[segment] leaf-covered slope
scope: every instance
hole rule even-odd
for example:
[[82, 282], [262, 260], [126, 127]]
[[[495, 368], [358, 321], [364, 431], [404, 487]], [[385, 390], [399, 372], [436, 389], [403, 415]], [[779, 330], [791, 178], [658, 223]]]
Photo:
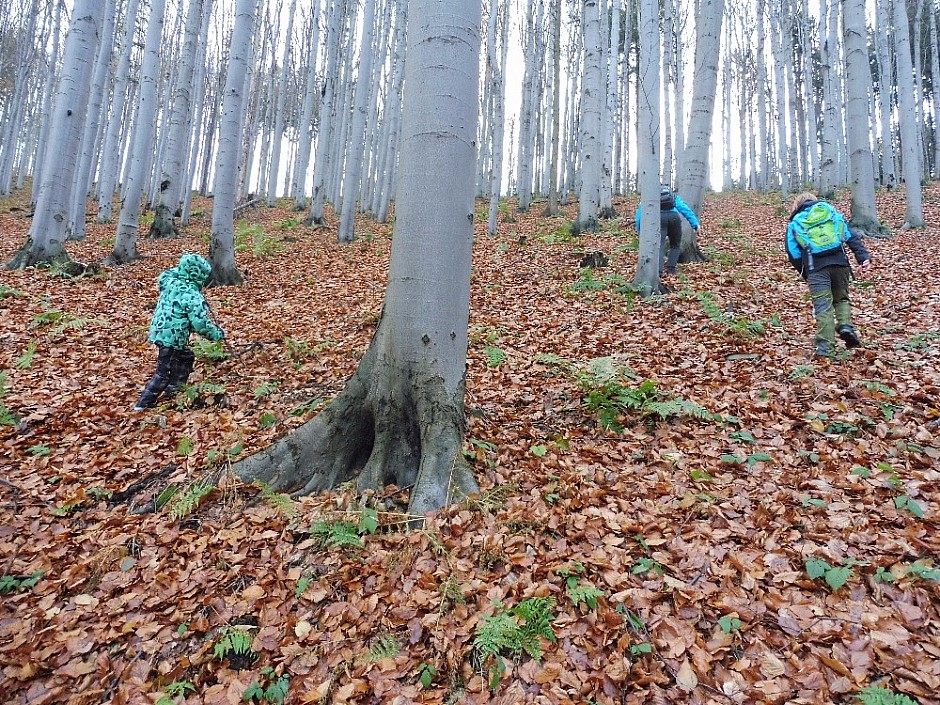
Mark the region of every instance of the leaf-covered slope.
[[[199, 219], [184, 240], [140, 243], [146, 260], [73, 280], [38, 271], [0, 273], [0, 369], [7, 375], [3, 407], [13, 424], [0, 426], [0, 588], [0, 691], [10, 703], [146, 703], [185, 692], [187, 703], [236, 703], [289, 677], [287, 702], [717, 702], [839, 702], [875, 684], [930, 704], [940, 689], [940, 638], [937, 631], [937, 534], [940, 401], [939, 245], [935, 228], [869, 244], [876, 266], [852, 288], [855, 317], [867, 346], [832, 362], [810, 361], [813, 327], [804, 285], [786, 263], [781, 246], [786, 206], [773, 196], [736, 193], [708, 197], [701, 240], [710, 262], [682, 267], [672, 295], [643, 301], [629, 290], [635, 255], [631, 200], [597, 237], [567, 238], [563, 220], [512, 212], [495, 239], [480, 233], [475, 244], [467, 405], [468, 443], [484, 492], [476, 501], [444, 511], [421, 532], [401, 532], [397, 487], [361, 506], [346, 492], [289, 503], [259, 488], [239, 486], [224, 472], [228, 460], [261, 447], [308, 418], [340, 388], [368, 343], [380, 310], [390, 243], [388, 228], [361, 220], [359, 242], [339, 248], [333, 229], [307, 230], [287, 208], [253, 211], [238, 258], [248, 285], [208, 292], [237, 357], [199, 361], [189, 394], [144, 415], [129, 411], [156, 360], [145, 336], [158, 273], [185, 251], [206, 251]], [[491, 618], [526, 621], [511, 611], [529, 598], [553, 598], [550, 640], [541, 635], [541, 660], [523, 649], [495, 658], [480, 651], [477, 636]], [[14, 200], [0, 202], [0, 256], [9, 260], [29, 226]], [[76, 259], [93, 262], [107, 254], [114, 226], [89, 226], [88, 241], [68, 247]], [[611, 264], [588, 275], [578, 267], [583, 252], [605, 251]], [[904, 204], [883, 193], [878, 211], [889, 224], [902, 220]], [[247, 653], [230, 649], [236, 632], [252, 639]], [[928, 222], [938, 221], [934, 186], [927, 192]], [[179, 489], [159, 512], [137, 513], [170, 496], [167, 487]], [[199, 480], [218, 487], [200, 499]]]

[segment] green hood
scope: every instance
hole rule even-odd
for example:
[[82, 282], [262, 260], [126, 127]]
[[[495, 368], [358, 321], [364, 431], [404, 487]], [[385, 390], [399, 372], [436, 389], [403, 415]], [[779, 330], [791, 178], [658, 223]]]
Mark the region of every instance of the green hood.
[[184, 254], [181, 258], [179, 264], [176, 269], [180, 277], [194, 284], [196, 287], [201, 289], [207, 281], [212, 271], [212, 266], [209, 261], [200, 255], [192, 254]]

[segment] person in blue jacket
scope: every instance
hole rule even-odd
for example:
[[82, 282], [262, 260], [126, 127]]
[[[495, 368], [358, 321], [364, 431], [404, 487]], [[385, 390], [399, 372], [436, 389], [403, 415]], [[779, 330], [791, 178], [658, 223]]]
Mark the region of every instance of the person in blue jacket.
[[[660, 212], [661, 242], [659, 272], [662, 278], [665, 263], [666, 273], [671, 275], [676, 273], [680, 251], [682, 232], [681, 217], [684, 217], [696, 232], [699, 228], [699, 221], [693, 210], [676, 194], [672, 190], [668, 184], [662, 184], [660, 195]], [[637, 208], [635, 220], [637, 231], [640, 229], [642, 202]], [[666, 255], [667, 249], [668, 242], [668, 262]]]
[[834, 356], [834, 341], [836, 333], [849, 349], [863, 345], [853, 322], [848, 292], [852, 271], [843, 244], [850, 248], [861, 270], [867, 270], [871, 263], [871, 257], [861, 238], [851, 231], [845, 218], [834, 206], [817, 198], [812, 192], [802, 192], [793, 200], [790, 218], [786, 233], [785, 245], [789, 262], [807, 282], [813, 304], [816, 327], [814, 356], [828, 358]]

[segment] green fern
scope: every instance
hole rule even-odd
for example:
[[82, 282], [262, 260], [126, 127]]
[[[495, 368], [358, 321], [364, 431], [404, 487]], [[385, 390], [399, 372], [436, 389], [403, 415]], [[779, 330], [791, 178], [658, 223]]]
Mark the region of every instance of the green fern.
[[501, 366], [506, 362], [508, 358], [507, 353], [498, 347], [488, 345], [483, 348], [487, 363], [487, 367], [494, 368]]
[[251, 627], [229, 626], [222, 629], [219, 633], [219, 637], [214, 646], [213, 655], [217, 660], [222, 660], [231, 656], [247, 656], [253, 653], [251, 648], [253, 641], [253, 636], [248, 631]]
[[171, 503], [169, 510], [171, 517], [175, 520], [179, 520], [194, 512], [200, 505], [205, 497], [209, 495], [215, 488], [215, 484], [209, 480], [201, 480], [194, 483], [184, 491], [176, 494]]
[[379, 661], [386, 658], [395, 658], [401, 651], [401, 646], [395, 636], [388, 633], [383, 634], [375, 641], [370, 649], [369, 660], [373, 662]]
[[296, 503], [291, 499], [289, 495], [277, 492], [268, 485], [260, 480], [255, 480], [254, 485], [260, 489], [264, 502], [270, 506], [283, 516], [289, 519], [296, 518], [298, 511]]
[[363, 543], [358, 534], [357, 525], [351, 522], [339, 521], [334, 522], [324, 521], [317, 521], [311, 527], [309, 532], [323, 548], [340, 547], [347, 547], [363, 548]]
[[0, 371], [0, 426], [14, 426], [18, 424], [20, 419], [3, 403], [3, 399], [9, 394], [10, 390], [7, 373], [4, 371]]
[[229, 359], [229, 353], [225, 348], [224, 341], [210, 341], [199, 338], [194, 341], [192, 345], [192, 351], [199, 360], [218, 361]]
[[854, 698], [865, 705], [918, 705], [917, 701], [905, 695], [880, 687], [871, 686], [862, 689], [859, 693], [855, 694]]
[[539, 353], [532, 359], [537, 363], [566, 370], [571, 367], [571, 363], [563, 357], [550, 353]]
[[601, 590], [589, 583], [584, 583], [576, 582], [575, 585], [568, 584], [566, 591], [569, 597], [575, 605], [579, 606], [583, 604], [592, 610], [597, 609], [598, 604], [597, 599], [605, 596], [605, 592]]
[[505, 655], [516, 658], [526, 654], [537, 660], [541, 660], [542, 654], [541, 637], [553, 643], [556, 639], [551, 623], [555, 618], [554, 612], [555, 598], [537, 597], [524, 600], [508, 611], [501, 610], [491, 617], [484, 617], [482, 622], [477, 628], [474, 639], [474, 646], [483, 661], [488, 657]]
[[32, 328], [49, 327], [48, 331], [49, 335], [54, 336], [59, 334], [68, 329], [80, 329], [89, 324], [105, 324], [103, 320], [78, 317], [73, 314], [52, 308], [47, 308], [44, 312], [36, 315], [32, 320], [30, 327]]
[[18, 369], [27, 369], [31, 366], [37, 348], [37, 344], [35, 340], [31, 340], [22, 354], [15, 360], [15, 367]]

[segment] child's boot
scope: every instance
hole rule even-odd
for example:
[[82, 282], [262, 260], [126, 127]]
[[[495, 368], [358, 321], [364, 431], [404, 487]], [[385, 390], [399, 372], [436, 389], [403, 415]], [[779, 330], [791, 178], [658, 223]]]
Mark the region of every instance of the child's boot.
[[856, 329], [851, 324], [844, 324], [837, 327], [838, 336], [845, 342], [846, 347], [850, 349], [860, 347], [862, 343]]

